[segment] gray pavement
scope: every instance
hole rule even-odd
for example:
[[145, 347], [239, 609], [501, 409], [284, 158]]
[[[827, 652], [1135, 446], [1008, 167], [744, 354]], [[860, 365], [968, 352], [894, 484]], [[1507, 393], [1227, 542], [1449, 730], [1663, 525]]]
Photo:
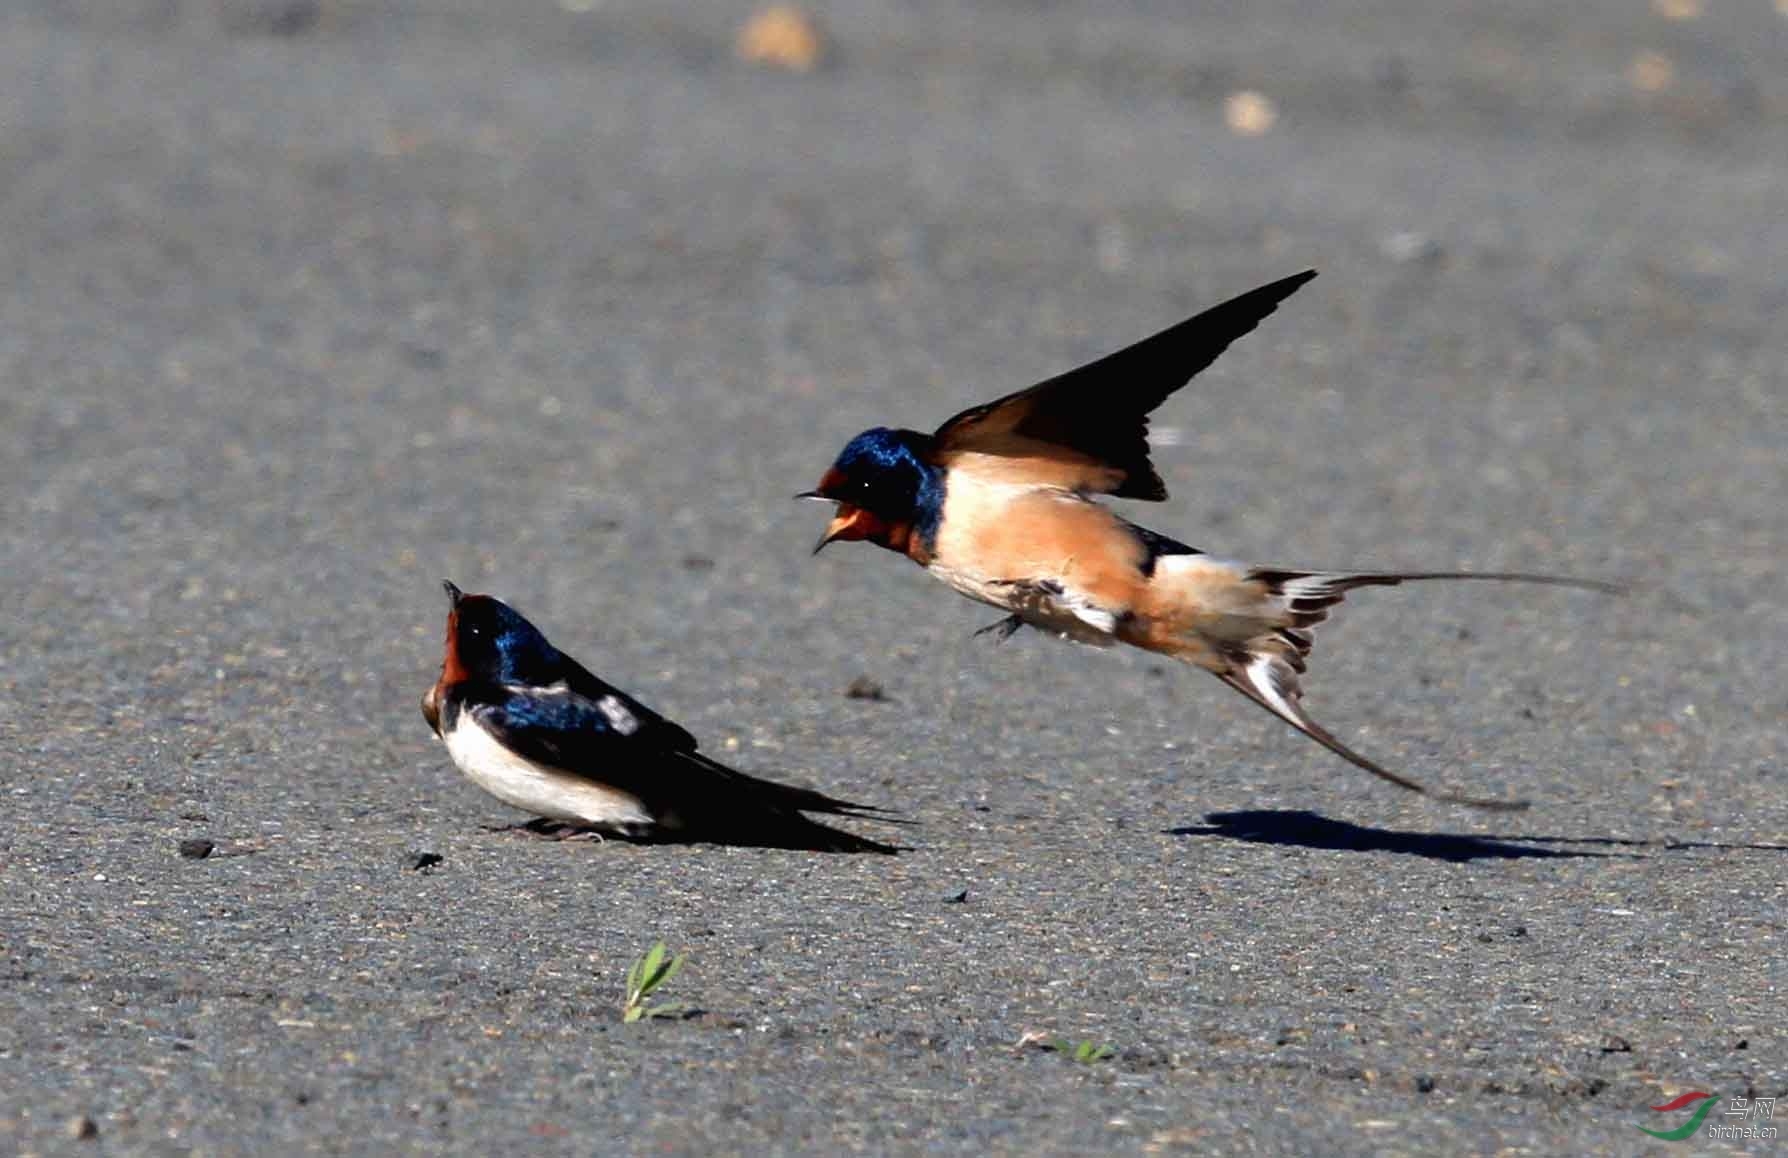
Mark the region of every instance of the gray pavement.
[[[1683, 1091], [1784, 1095], [1788, 484], [1788, 22], [1768, 0], [1659, 11], [1623, 0], [1214, 5], [840, 0], [822, 7], [833, 53], [806, 77], [746, 67], [730, 51], [744, 5], [605, 0], [585, 11], [472, 0], [35, 0], [0, 14], [0, 1147], [18, 1153], [988, 1152], [1575, 1153], [1663, 1150], [1635, 1128], [1683, 1121], [1644, 1108]], [[1170, 502], [1136, 517], [1207, 549], [1296, 566], [1531, 567], [1638, 581], [1624, 602], [1559, 591], [1418, 588], [1360, 593], [1319, 642], [1308, 703], [1340, 736], [1438, 785], [1534, 799], [1529, 814], [1491, 815], [1402, 795], [1299, 739], [1198, 672], [1023, 636], [1000, 648], [969, 635], [991, 617], [892, 556], [858, 545], [807, 556], [822, 513], [792, 501], [851, 433], [878, 422], [923, 426], [1306, 265], [1324, 274], [1157, 417]], [[901, 810], [920, 823], [898, 860], [726, 848], [532, 843], [482, 828], [515, 818], [455, 774], [415, 708], [439, 661], [440, 577], [507, 596], [586, 663], [676, 717], [740, 767]], [[621, 1026], [615, 1008], [627, 962], [658, 937], [690, 956], [671, 992], [703, 1015]], [[1255, 138], [1225, 127], [1226, 97], [1264, 92], [1278, 121]], [[1032, 1034], [1113, 1047], [1093, 1065], [1020, 1043]], [[845, 697], [859, 675], [886, 688], [882, 702]]]

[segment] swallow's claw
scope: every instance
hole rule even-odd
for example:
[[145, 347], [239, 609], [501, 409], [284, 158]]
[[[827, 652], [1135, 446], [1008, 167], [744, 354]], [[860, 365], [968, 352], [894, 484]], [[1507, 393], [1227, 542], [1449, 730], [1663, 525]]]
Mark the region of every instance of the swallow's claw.
[[972, 634], [976, 638], [990, 634], [996, 634], [995, 642], [999, 643], [1007, 640], [1021, 628], [1025, 626], [1025, 622], [1019, 615], [1013, 614], [979, 629]]

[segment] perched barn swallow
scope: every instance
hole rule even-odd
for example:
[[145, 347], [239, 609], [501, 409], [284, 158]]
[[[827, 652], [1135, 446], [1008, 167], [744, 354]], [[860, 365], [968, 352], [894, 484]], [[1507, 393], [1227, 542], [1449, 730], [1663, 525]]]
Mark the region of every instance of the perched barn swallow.
[[[1122, 642], [1203, 668], [1340, 757], [1396, 785], [1422, 793], [1429, 790], [1350, 749], [1308, 715], [1300, 701], [1313, 630], [1353, 588], [1442, 579], [1515, 581], [1618, 592], [1617, 585], [1527, 573], [1345, 572], [1259, 567], [1215, 557], [1124, 519], [1094, 496], [1161, 501], [1168, 493], [1149, 458], [1148, 415], [1316, 275], [1307, 270], [1242, 295], [1116, 353], [1021, 391], [957, 414], [932, 433], [877, 427], [849, 441], [814, 491], [797, 496], [835, 502], [837, 511], [814, 551], [836, 540], [864, 540], [905, 555], [959, 592], [1009, 613], [987, 629], [1007, 636], [1025, 624], [1097, 647]], [[1441, 798], [1488, 807], [1522, 807], [1522, 803], [1434, 794]]]
[[486, 792], [541, 819], [523, 827], [542, 833], [588, 832], [637, 839], [713, 840], [717, 842], [847, 852], [895, 852], [896, 848], [813, 822], [801, 813], [888, 820], [877, 809], [752, 777], [707, 758], [688, 731], [598, 678], [555, 647], [524, 617], [493, 596], [465, 594], [447, 581], [449, 603], [442, 673], [422, 701], [422, 712], [461, 771]]

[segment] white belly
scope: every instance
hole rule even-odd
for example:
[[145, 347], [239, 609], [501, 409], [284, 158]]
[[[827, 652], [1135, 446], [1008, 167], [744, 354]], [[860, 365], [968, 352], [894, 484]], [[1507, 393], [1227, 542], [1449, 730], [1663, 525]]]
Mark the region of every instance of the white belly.
[[1106, 647], [1115, 642], [1116, 617], [1112, 613], [1076, 596], [1072, 588], [1064, 583], [1056, 583], [1059, 593], [1041, 584], [1012, 583], [944, 566], [934, 561], [927, 569], [932, 574], [962, 594], [1020, 617], [1026, 624], [1049, 633], [1093, 646]]
[[506, 749], [467, 711], [462, 711], [443, 737], [453, 762], [473, 783], [503, 802], [530, 813], [552, 819], [603, 826], [651, 826], [655, 821], [636, 797], [525, 759]]

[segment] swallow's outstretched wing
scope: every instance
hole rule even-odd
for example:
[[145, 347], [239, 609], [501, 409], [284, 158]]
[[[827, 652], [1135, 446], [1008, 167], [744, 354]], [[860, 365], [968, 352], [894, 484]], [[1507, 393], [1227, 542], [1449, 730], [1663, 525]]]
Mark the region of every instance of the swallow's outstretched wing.
[[1312, 269], [1248, 292], [1113, 354], [998, 400], [968, 409], [946, 421], [933, 435], [933, 456], [946, 467], [971, 454], [1001, 460], [990, 466], [1004, 475], [1072, 489], [1148, 501], [1165, 500], [1168, 491], [1149, 459], [1148, 415], [1278, 307], [1280, 303], [1317, 274]]

